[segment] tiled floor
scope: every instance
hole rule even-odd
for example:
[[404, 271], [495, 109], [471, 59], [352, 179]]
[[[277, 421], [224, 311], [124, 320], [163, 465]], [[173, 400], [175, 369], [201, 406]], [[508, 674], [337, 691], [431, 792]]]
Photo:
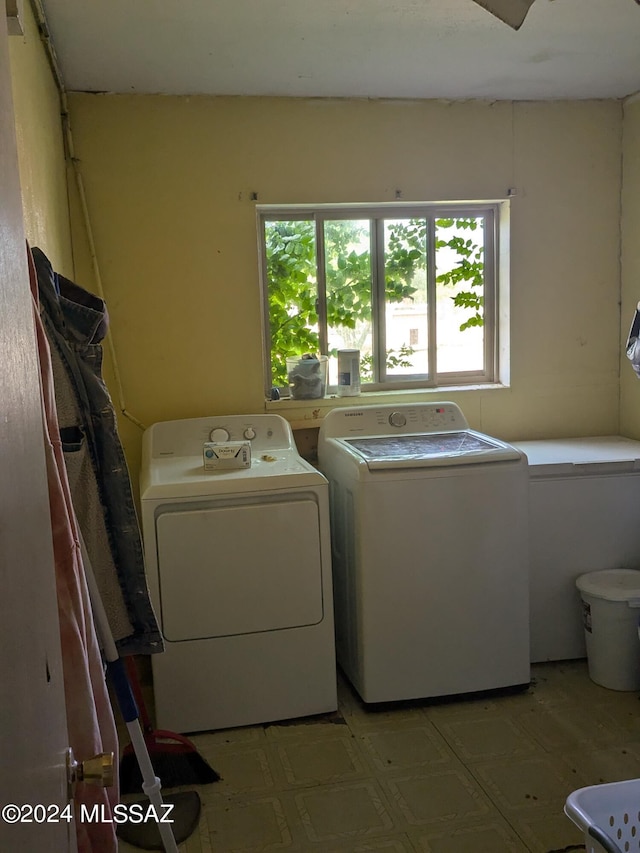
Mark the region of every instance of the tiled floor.
[[[179, 848], [182, 853], [257, 853], [263, 851], [338, 853], [526, 853], [552, 853], [583, 849], [583, 836], [562, 813], [568, 793], [582, 786], [640, 776], [640, 696], [635, 693], [619, 693], [601, 688], [589, 680], [585, 661], [534, 665], [530, 690], [518, 694], [443, 703], [423, 703], [382, 710], [367, 710], [344, 679], [339, 680], [339, 714], [286, 725], [266, 725], [196, 735], [191, 739], [224, 780], [197, 788], [203, 805], [198, 829]], [[139, 850], [121, 842], [120, 853]]]

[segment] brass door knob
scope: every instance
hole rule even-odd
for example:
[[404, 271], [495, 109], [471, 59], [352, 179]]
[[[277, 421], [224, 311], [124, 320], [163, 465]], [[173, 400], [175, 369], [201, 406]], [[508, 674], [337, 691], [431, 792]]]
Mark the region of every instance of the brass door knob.
[[75, 760], [72, 749], [70, 747], [67, 754], [68, 781], [71, 788], [78, 782], [82, 781], [89, 784], [94, 784], [103, 787], [111, 787], [114, 783], [114, 752], [101, 753], [81, 762]]
[[109, 787], [113, 785], [114, 781], [114, 755], [112, 751], [108, 753], [101, 753], [79, 763], [81, 768], [79, 780], [91, 784], [95, 784], [102, 787]]

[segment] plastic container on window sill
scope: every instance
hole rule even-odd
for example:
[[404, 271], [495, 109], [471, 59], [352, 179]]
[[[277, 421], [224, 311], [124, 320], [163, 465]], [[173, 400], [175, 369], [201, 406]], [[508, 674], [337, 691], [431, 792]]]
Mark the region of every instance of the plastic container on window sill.
[[328, 356], [321, 355], [319, 356], [305, 356], [287, 357], [286, 364], [290, 395], [292, 399], [299, 400], [320, 399], [325, 396], [327, 384]]

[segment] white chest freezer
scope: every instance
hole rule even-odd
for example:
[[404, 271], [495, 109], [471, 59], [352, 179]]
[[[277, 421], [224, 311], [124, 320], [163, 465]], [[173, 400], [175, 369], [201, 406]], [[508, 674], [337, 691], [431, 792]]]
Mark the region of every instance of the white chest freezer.
[[531, 662], [580, 658], [586, 655], [580, 597], [575, 585], [576, 577], [587, 572], [611, 568], [640, 568], [640, 442], [617, 436], [512, 442], [528, 457], [530, 481], [530, 570]]

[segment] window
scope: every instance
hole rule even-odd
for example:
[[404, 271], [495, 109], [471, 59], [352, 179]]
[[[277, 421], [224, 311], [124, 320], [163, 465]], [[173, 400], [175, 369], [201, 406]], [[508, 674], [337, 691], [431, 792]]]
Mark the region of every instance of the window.
[[266, 390], [288, 388], [286, 358], [311, 353], [329, 356], [329, 392], [336, 390], [338, 349], [360, 349], [362, 391], [495, 382], [497, 276], [496, 259], [498, 204], [401, 205], [386, 206], [303, 207], [281, 208], [263, 206], [258, 209], [265, 334]]

